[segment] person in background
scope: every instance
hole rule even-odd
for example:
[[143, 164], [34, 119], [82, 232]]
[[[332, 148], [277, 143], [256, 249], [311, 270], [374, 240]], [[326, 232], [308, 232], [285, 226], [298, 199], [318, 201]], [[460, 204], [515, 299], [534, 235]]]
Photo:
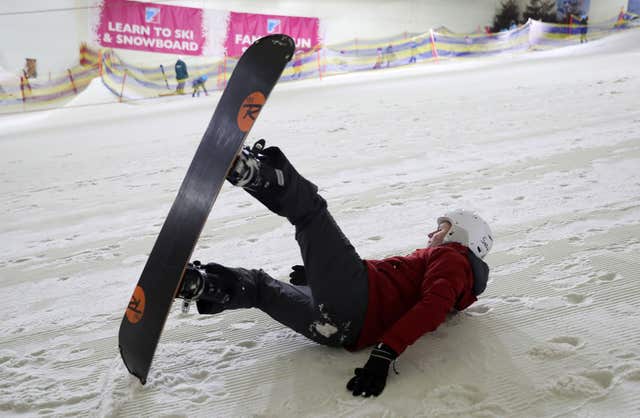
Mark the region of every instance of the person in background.
[[209, 77], [205, 74], [197, 78], [192, 81], [192, 86], [193, 90], [192, 97], [195, 97], [200, 95], [200, 90], [201, 88], [208, 97], [208, 93], [205, 86], [205, 83]]
[[386, 65], [387, 69], [395, 59], [395, 55], [393, 51], [393, 47], [390, 43], [385, 50], [385, 55]]
[[436, 330], [451, 311], [460, 311], [470, 306], [485, 289], [488, 281], [489, 268], [483, 259], [493, 246], [493, 236], [488, 224], [475, 213], [467, 210], [449, 211], [436, 218], [436, 228], [426, 235], [425, 246], [405, 256], [395, 256], [380, 260], [365, 260], [361, 258], [334, 220], [316, 186], [298, 173], [278, 147], [264, 148], [264, 140], [260, 140], [252, 148], [246, 147], [235, 161], [227, 176], [229, 182], [244, 189], [274, 213], [284, 217], [293, 225], [304, 265], [293, 266], [289, 283], [274, 279], [262, 270], [228, 267], [215, 263], [202, 264], [196, 260], [188, 266], [176, 296], [186, 302], [195, 301], [200, 314], [215, 314], [229, 309], [258, 308], [280, 323], [318, 343], [353, 351], [373, 346], [370, 356], [362, 367], [357, 368], [345, 387], [355, 396], [379, 396], [385, 387], [390, 366], [404, 351], [424, 334]]
[[589, 18], [586, 14], [581, 17], [580, 24], [581, 24], [580, 33], [581, 33], [580, 40], [581, 43], [585, 43], [587, 42], [588, 22]]
[[175, 74], [177, 83], [176, 92], [178, 94], [184, 94], [184, 89], [186, 81], [189, 77], [186, 63], [179, 56], [175, 65]]
[[381, 68], [383, 61], [383, 59], [382, 48], [377, 48], [376, 55], [376, 61], [373, 67], [373, 69], [377, 69]]
[[414, 40], [412, 40], [411, 43], [411, 55], [409, 60], [409, 64], [418, 62], [417, 61], [417, 42]]
[[584, 15], [578, 16], [572, 15], [572, 18], [578, 22], [580, 26], [579, 28], [580, 36], [580, 43], [586, 43], [587, 41], [588, 25], [588, 17], [585, 13]]

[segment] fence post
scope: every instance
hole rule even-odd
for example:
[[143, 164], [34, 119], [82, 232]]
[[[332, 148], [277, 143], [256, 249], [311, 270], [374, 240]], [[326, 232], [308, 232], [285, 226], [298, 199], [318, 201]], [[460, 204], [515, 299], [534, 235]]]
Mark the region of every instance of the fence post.
[[432, 55], [435, 59], [437, 63], [439, 58], [436, 45], [435, 42], [435, 38], [433, 29], [430, 29], [430, 36], [432, 52]]
[[99, 76], [102, 77], [103, 73], [103, 61], [102, 63], [103, 57], [103, 51], [101, 50], [99, 50], [98, 55], [98, 64]]
[[24, 90], [24, 76], [20, 76], [20, 87], [23, 104], [26, 100], [26, 98]]
[[226, 87], [226, 83], [227, 81], [226, 79], [227, 61], [227, 54], [225, 51], [223, 59], [223, 91]]
[[318, 67], [319, 79], [322, 80], [322, 72], [320, 56], [320, 48], [318, 48], [316, 52], [317, 54], [317, 63]]
[[573, 16], [574, 15], [570, 14], [569, 19], [569, 26], [568, 30], [569, 32], [569, 36], [570, 38], [573, 34], [572, 28], [573, 22]]
[[122, 102], [123, 94], [126, 80], [128, 71], [127, 71], [126, 67], [124, 70], [124, 74], [122, 83], [121, 90], [119, 98], [119, 102]]
[[77, 95], [78, 92], [74, 81], [72, 73], [70, 69], [67, 70], [70, 82], [75, 94]]

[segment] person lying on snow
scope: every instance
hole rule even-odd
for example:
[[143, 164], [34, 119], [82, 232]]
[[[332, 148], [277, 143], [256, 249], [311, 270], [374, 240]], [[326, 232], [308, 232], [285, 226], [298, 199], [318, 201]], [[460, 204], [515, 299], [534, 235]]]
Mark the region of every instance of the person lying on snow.
[[452, 310], [462, 310], [471, 305], [487, 285], [489, 267], [481, 260], [493, 246], [493, 236], [487, 223], [475, 213], [467, 210], [454, 210], [437, 218], [437, 228], [428, 235], [428, 246], [405, 256], [398, 256], [380, 260], [363, 260], [335, 222], [316, 186], [298, 173], [278, 147], [264, 148], [264, 140], [260, 140], [251, 148], [245, 148], [236, 160], [227, 178], [231, 183], [244, 189], [274, 213], [287, 218], [294, 227], [304, 266], [293, 266], [290, 284], [272, 278], [262, 270], [226, 267], [216, 263], [202, 264], [197, 261], [189, 264], [177, 294], [178, 298], [196, 302], [199, 314], [216, 314], [228, 309], [258, 308], [282, 324], [320, 344], [355, 350], [374, 345], [371, 355], [364, 366], [356, 369], [346, 387], [355, 396], [377, 396], [384, 390], [390, 364], [410, 345], [427, 332], [434, 331]]

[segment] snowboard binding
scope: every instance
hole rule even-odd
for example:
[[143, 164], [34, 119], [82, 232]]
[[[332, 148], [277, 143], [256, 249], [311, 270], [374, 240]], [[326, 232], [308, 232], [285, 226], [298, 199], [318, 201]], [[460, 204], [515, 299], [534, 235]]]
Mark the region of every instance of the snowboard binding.
[[227, 180], [235, 186], [241, 187], [251, 191], [255, 191], [268, 188], [272, 185], [276, 184], [280, 186], [284, 186], [284, 177], [282, 170], [274, 168], [269, 164], [268, 157], [261, 152], [265, 149], [266, 142], [263, 138], [254, 143], [253, 147], [245, 146], [235, 160], [232, 167], [227, 176]]
[[183, 313], [188, 313], [191, 302], [197, 301], [204, 291], [205, 288], [206, 272], [201, 266], [200, 261], [194, 261], [194, 263], [189, 263], [185, 270], [179, 290], [176, 296], [178, 298], [183, 299], [182, 308], [181, 307]]
[[182, 299], [182, 312], [188, 314], [191, 302], [197, 302], [201, 299], [218, 304], [219, 306], [223, 306], [231, 300], [231, 294], [227, 291], [221, 288], [216, 279], [216, 275], [210, 275], [200, 261], [196, 260], [188, 264], [182, 279], [176, 298]]

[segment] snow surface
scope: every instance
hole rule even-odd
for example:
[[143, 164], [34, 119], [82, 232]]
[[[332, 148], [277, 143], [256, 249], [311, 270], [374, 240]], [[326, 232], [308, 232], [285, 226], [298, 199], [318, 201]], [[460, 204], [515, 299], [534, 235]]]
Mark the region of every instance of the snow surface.
[[[319, 346], [288, 330], [257, 310], [233, 311], [214, 316], [181, 313], [177, 303], [169, 318], [145, 387], [126, 372], [117, 352], [117, 331], [132, 290], [220, 95], [63, 108], [45, 113], [0, 118], [0, 177], [3, 220], [0, 226], [0, 318], [0, 413], [4, 416], [356, 416], [534, 417], [640, 417], [640, 293], [638, 286], [640, 259], [640, 31], [634, 30], [584, 45], [552, 51], [452, 61], [278, 85], [251, 134], [281, 146], [300, 171], [320, 186], [337, 220], [364, 258], [406, 253], [424, 245], [437, 216], [453, 207], [468, 207], [479, 211], [492, 223], [497, 243], [487, 259], [492, 268], [490, 285], [477, 303], [407, 349], [381, 397], [375, 399], [353, 398], [344, 387], [352, 372], [367, 359], [368, 350], [355, 353]], [[259, 267], [284, 280], [291, 265], [301, 262], [291, 227], [238, 189], [224, 186], [195, 251], [195, 258], [236, 266]], [[79, 101], [102, 103], [106, 97], [95, 82]]]

